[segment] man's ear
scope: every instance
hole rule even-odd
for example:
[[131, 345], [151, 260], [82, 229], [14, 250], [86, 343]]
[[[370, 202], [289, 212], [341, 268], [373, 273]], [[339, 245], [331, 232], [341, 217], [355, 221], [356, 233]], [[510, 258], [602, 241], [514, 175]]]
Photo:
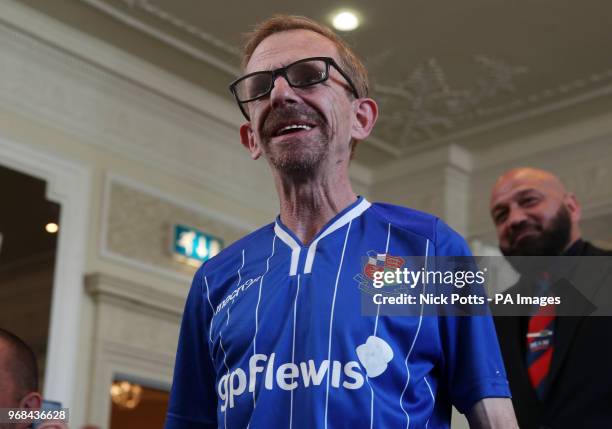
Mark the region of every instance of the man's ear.
[[566, 195], [565, 202], [567, 208], [570, 214], [571, 219], [574, 224], [578, 224], [582, 217], [582, 208], [575, 195], [571, 192]]
[[370, 135], [378, 116], [378, 107], [375, 101], [370, 98], [361, 98], [356, 100], [354, 105], [355, 113], [355, 119], [353, 122], [351, 138], [358, 140], [364, 140]]
[[256, 160], [261, 156], [262, 152], [260, 147], [255, 140], [254, 134], [250, 122], [246, 122], [240, 126], [240, 136], [242, 145], [248, 150], [251, 154], [252, 159]]
[[[19, 408], [31, 410], [40, 410], [42, 406], [42, 397], [40, 393], [36, 392], [30, 392], [21, 399], [18, 406]], [[31, 428], [30, 424], [26, 424], [22, 425], [16, 425], [14, 429], [22, 429]]]
[[42, 398], [39, 392], [30, 392], [22, 398], [19, 404], [19, 408], [24, 408], [36, 410], [41, 408], [42, 402]]

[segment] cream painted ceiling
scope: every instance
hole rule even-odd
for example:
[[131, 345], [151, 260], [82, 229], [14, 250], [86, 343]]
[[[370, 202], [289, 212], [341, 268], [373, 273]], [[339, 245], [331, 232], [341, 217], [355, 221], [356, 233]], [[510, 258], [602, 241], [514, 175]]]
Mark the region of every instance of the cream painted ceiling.
[[111, 0], [20, 0], [24, 3], [213, 91], [228, 97], [227, 85], [239, 72], [241, 36], [258, 22], [275, 13], [302, 14], [327, 23], [331, 13], [341, 7], [350, 7], [362, 14], [363, 26], [344, 36], [362, 57], [371, 73], [373, 96], [380, 104], [381, 116], [373, 137], [359, 149], [357, 159], [366, 166], [374, 166], [439, 145], [454, 143], [477, 149], [559, 125], [612, 111], [612, 0], [498, 0], [324, 1], [320, 0], [298, 1]]

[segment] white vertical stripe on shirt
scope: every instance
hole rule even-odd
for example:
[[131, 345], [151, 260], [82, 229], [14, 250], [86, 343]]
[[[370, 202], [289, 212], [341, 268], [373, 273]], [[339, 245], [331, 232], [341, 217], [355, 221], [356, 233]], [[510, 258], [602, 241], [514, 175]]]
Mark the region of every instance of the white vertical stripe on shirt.
[[[370, 388], [371, 393], [370, 414], [370, 429], [373, 429], [374, 411], [374, 393], [373, 388], [369, 380], [369, 376], [368, 378], [366, 374], [366, 379]], [[385, 255], [388, 255], [390, 238], [391, 223], [388, 223], [388, 231], [385, 248]], [[377, 304], [377, 312], [376, 316], [373, 336], [376, 336], [381, 304]]]
[[208, 302], [211, 308], [212, 312], [209, 328], [209, 340], [212, 345], [212, 325], [215, 314], [215, 311], [210, 299], [210, 293], [207, 278], [208, 277], [204, 276], [204, 280], [207, 292], [207, 296]]
[[[408, 361], [414, 347], [419, 334], [422, 323], [423, 315], [424, 304], [421, 302], [421, 307], [419, 320], [416, 332], [411, 345], [409, 349], [404, 362], [407, 374], [407, 378], [406, 383], [402, 392], [399, 400], [400, 406], [402, 410], [406, 416], [407, 421], [406, 425], [406, 429], [409, 429], [410, 419], [409, 415], [405, 409], [403, 405], [403, 397], [408, 387], [410, 379], [410, 373], [408, 365]], [[429, 241], [427, 238], [425, 253], [425, 262], [424, 267], [426, 273], [427, 269], [429, 246]], [[425, 291], [425, 282], [422, 282], [423, 286], [422, 295]]]
[[[230, 371], [228, 366], [227, 363], [227, 356], [222, 344], [222, 340], [221, 331], [219, 334], [219, 344], [224, 356], [223, 362], [225, 367], [226, 367], [227, 373], [227, 379], [229, 380]], [[229, 409], [229, 404], [227, 404], [224, 413], [224, 427], [227, 428], [227, 413]]]
[[[241, 270], [243, 269], [245, 262], [245, 251], [243, 248], [242, 253], [242, 263], [240, 267], [237, 272], [238, 278], [238, 280], [235, 291], [236, 290], [240, 287], [241, 283]], [[228, 325], [229, 323], [229, 311], [234, 301], [228, 305]]]
[[[294, 301], [293, 316], [293, 329], [292, 352], [292, 356], [291, 360], [292, 364], [295, 364], [295, 349], [296, 327], [296, 321], [297, 303], [300, 287], [300, 276], [298, 273], [297, 280], [297, 288]], [[294, 389], [291, 389], [290, 394], [290, 416], [289, 429], [292, 429], [293, 411], [293, 399]]]
[[[388, 223], [388, 231], [385, 248], [385, 253], [387, 256], [389, 251], [390, 233], [391, 227], [391, 223]], [[376, 315], [374, 331], [373, 335], [376, 336], [379, 316], [380, 310], [380, 304], [378, 304], [377, 307], [377, 315]]]
[[[237, 290], [240, 286], [241, 282], [241, 270], [243, 269], [245, 262], [245, 251], [243, 248], [242, 253], [242, 262], [237, 272], [238, 278], [237, 284], [235, 289], [233, 290]], [[230, 302], [232, 303], [228, 303], [227, 308], [227, 315], [226, 328], [229, 324], [230, 314], [230, 309], [233, 304], [234, 301]]]
[[[259, 306], [261, 301], [261, 297], [264, 277], [268, 273], [270, 260], [273, 256], [275, 252], [275, 248], [276, 234], [273, 237], [271, 254], [269, 256], [266, 261], [266, 269], [261, 278], [260, 281], [258, 293], [258, 298], [255, 310], [255, 331], [253, 339], [253, 355], [257, 354], [256, 353], [256, 342], [258, 331], [258, 322]], [[255, 391], [253, 391], [253, 402], [254, 408], [256, 405], [256, 398]]]
[[329, 337], [328, 344], [328, 358], [329, 365], [327, 374], [326, 387], [325, 414], [325, 429], [327, 429], [327, 423], [329, 395], [329, 385], [330, 373], [332, 369], [331, 360], [332, 331], [335, 304], [339, 280], [343, 264], [346, 246], [352, 222], [351, 220], [348, 225], [342, 250], [341, 257], [335, 283], [331, 309], [330, 312]]
[[[428, 381], [427, 380], [426, 376], [423, 376], [424, 380], [429, 390], [430, 394], [432, 398], [433, 403], [432, 408], [432, 413], [435, 406], [435, 396]], [[426, 423], [425, 428], [429, 427], [428, 426], [428, 423], [430, 419], [431, 415], [427, 420]]]

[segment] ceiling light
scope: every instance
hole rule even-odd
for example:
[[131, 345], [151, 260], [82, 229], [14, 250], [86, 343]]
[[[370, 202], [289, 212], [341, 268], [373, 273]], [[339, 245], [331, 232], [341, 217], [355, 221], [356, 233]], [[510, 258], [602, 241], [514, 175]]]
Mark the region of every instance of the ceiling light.
[[46, 223], [45, 230], [49, 233], [54, 234], [58, 232], [59, 228], [59, 226], [55, 223], [51, 222], [47, 224]]
[[359, 20], [355, 13], [348, 11], [341, 11], [336, 13], [332, 19], [332, 23], [335, 29], [342, 31], [350, 31], [356, 29], [359, 25]]

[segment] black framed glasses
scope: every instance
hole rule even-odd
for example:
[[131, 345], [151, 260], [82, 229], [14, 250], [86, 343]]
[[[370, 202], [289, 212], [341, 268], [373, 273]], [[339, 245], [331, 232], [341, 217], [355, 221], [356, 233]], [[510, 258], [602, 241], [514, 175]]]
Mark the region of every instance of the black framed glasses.
[[330, 66], [333, 66], [344, 78], [347, 82], [354, 96], [359, 99], [359, 96], [355, 86], [349, 77], [338, 65], [333, 58], [327, 57], [313, 57], [299, 60], [284, 67], [269, 71], [260, 71], [248, 74], [232, 82], [229, 87], [246, 119], [250, 120], [244, 104], [264, 97], [270, 94], [274, 86], [274, 82], [278, 76], [283, 76], [291, 87], [296, 88], [303, 88], [318, 84], [326, 81], [329, 77]]

